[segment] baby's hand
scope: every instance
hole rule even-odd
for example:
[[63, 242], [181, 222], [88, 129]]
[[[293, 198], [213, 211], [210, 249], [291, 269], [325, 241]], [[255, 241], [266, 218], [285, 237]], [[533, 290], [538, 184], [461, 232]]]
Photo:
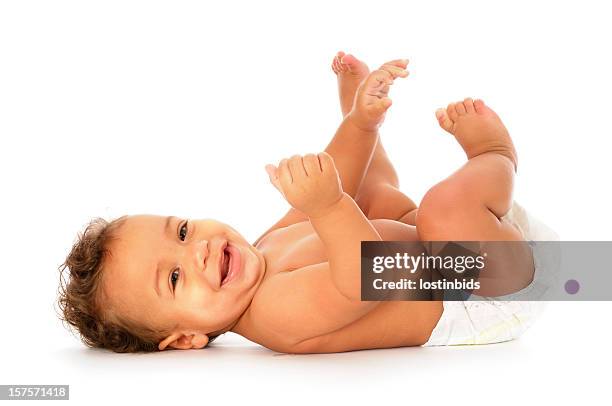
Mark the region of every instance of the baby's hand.
[[382, 65], [379, 69], [372, 72], [363, 80], [357, 90], [354, 100], [352, 109], [348, 116], [360, 129], [367, 131], [376, 131], [384, 120], [385, 113], [392, 103], [391, 99], [388, 96], [389, 88], [397, 77], [407, 77], [408, 73], [406, 69], [408, 62], [405, 58], [388, 62]]
[[322, 216], [343, 197], [343, 192], [340, 179], [332, 157], [326, 151], [318, 154], [295, 155], [288, 159], [284, 159], [280, 161], [278, 168], [270, 164], [265, 166], [272, 183], [294, 208], [313, 218]]

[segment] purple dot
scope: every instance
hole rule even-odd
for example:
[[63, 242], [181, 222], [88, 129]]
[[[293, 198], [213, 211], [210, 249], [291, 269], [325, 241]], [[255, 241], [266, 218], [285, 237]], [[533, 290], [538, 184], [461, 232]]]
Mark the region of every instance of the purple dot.
[[566, 281], [565, 285], [565, 289], [567, 293], [572, 295], [577, 293], [579, 291], [580, 287], [579, 282], [573, 279], [571, 279]]

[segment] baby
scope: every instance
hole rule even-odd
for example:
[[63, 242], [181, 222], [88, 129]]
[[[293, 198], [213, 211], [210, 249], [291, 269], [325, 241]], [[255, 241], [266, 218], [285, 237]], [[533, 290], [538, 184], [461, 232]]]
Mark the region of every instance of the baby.
[[[377, 133], [391, 104], [388, 92], [396, 79], [408, 77], [407, 60], [392, 60], [371, 73], [366, 64], [350, 54], [338, 53], [331, 66], [337, 76], [343, 120], [324, 153], [292, 156], [266, 168], [271, 181], [293, 208], [251, 244], [235, 228], [211, 219], [198, 220], [150, 215], [127, 215], [109, 222], [95, 218], [79, 237], [61, 268], [60, 306], [65, 321], [77, 328], [85, 345], [125, 352], [202, 348], [222, 333], [232, 331], [275, 351], [291, 353], [322, 353], [406, 346], [433, 345], [450, 321], [450, 307], [441, 300], [417, 301], [362, 301], [360, 286], [361, 241], [523, 241], [522, 231], [504, 217], [512, 207], [512, 191], [517, 159], [513, 143], [499, 117], [481, 100], [465, 99], [435, 112], [440, 126], [455, 137], [469, 160], [449, 177], [432, 187], [425, 195], [419, 207], [399, 190], [398, 177]], [[526, 267], [515, 276], [522, 287], [533, 279], [534, 267]], [[464, 343], [460, 339], [443, 343]]]

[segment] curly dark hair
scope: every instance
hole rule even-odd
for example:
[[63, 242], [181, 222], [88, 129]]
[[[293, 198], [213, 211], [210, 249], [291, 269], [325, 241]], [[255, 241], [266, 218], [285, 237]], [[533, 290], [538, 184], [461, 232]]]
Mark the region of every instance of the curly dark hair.
[[103, 294], [101, 286], [103, 265], [110, 254], [109, 244], [117, 238], [117, 232], [128, 216], [123, 216], [109, 222], [102, 218], [94, 218], [79, 235], [64, 263], [59, 267], [60, 281], [58, 292], [58, 304], [61, 311], [60, 318], [65, 326], [76, 328], [83, 343], [91, 348], [106, 348], [118, 353], [133, 352], [150, 352], [158, 350], [158, 343], [169, 335], [169, 331], [155, 331], [127, 318], [115, 314], [103, 305]]

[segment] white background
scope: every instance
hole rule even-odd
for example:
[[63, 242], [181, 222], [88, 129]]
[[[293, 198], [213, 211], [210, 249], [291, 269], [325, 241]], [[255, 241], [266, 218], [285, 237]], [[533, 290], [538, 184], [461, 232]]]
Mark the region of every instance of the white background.
[[2, 226], [0, 244], [2, 269], [0, 365], [0, 384], [71, 384], [71, 403], [107, 404], [118, 399], [269, 404], [343, 401], [403, 404], [430, 402], [513, 404], [539, 399], [553, 404], [582, 402], [599, 397], [609, 385], [597, 367], [610, 361], [610, 303], [553, 303], [543, 318], [517, 342], [469, 348], [406, 348], [327, 355], [278, 355], [228, 333], [207, 350], [126, 356], [88, 349], [62, 327], [53, 309], [58, 281], [57, 269], [82, 226], [92, 217], [144, 213], [218, 219], [236, 228], [251, 242], [286, 212], [288, 205], [269, 183], [263, 166], [297, 153], [319, 152], [327, 145], [340, 121], [335, 77], [329, 68], [333, 54], [342, 48], [367, 61], [372, 69], [389, 59], [410, 58], [410, 78], [396, 81], [392, 94], [394, 102], [382, 131], [383, 142], [400, 176], [401, 189], [418, 202], [428, 188], [463, 162], [462, 152], [453, 140], [438, 128], [432, 111], [467, 96], [481, 97], [503, 117], [515, 140], [520, 159], [515, 198], [567, 240], [610, 240], [610, 105], [612, 60], [609, 53], [610, 24], [605, 2], [411, 2], [404, 1], [246, 2], [125, 1], [4, 1], [0, 3], [0, 157]]

